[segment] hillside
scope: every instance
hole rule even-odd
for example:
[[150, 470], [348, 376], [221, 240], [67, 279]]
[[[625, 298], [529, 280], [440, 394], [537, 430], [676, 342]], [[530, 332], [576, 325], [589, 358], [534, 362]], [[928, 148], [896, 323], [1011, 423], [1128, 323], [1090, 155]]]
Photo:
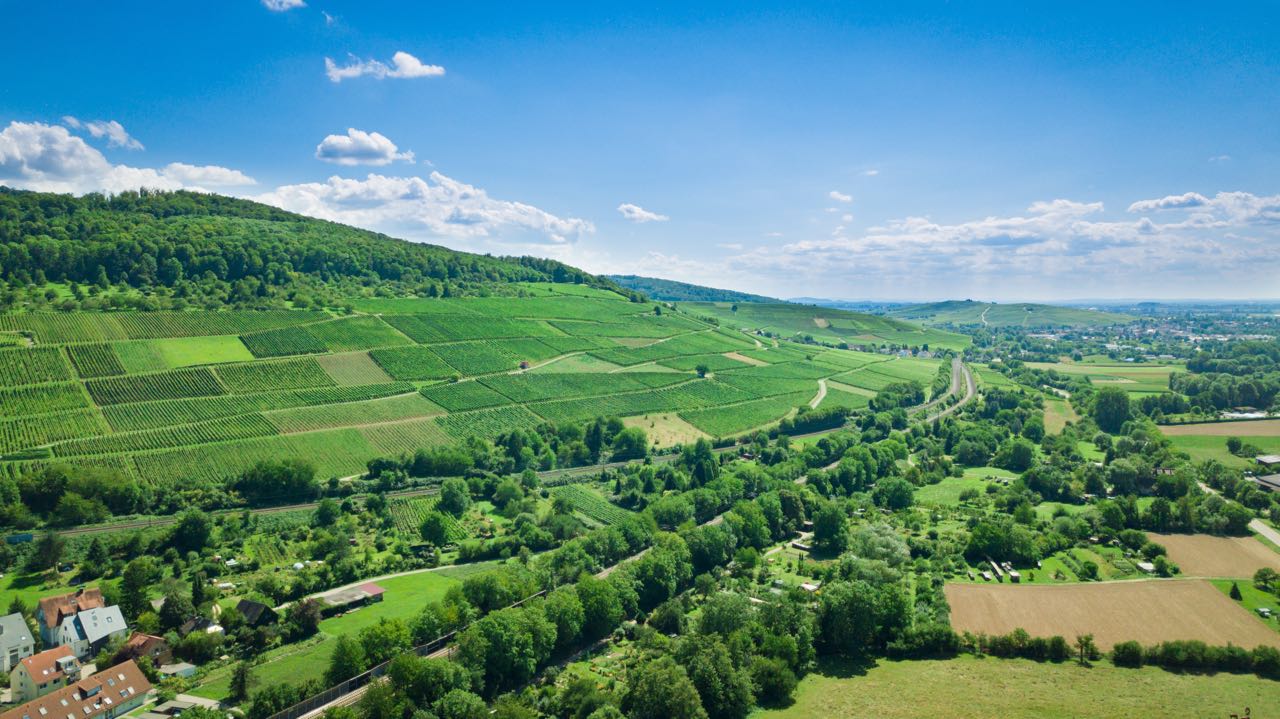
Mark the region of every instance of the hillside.
[[162, 289], [161, 298], [170, 291], [185, 298], [251, 306], [281, 306], [299, 290], [323, 300], [336, 294], [357, 295], [373, 285], [396, 294], [463, 295], [510, 291], [511, 282], [567, 282], [619, 289], [610, 282], [555, 261], [530, 257], [497, 257], [460, 252], [435, 245], [398, 240], [385, 235], [287, 212], [264, 204], [212, 194], [185, 192], [128, 192], [110, 197], [94, 194], [82, 196], [16, 191], [0, 186], [0, 278], [16, 286], [45, 280], [88, 285]]
[[900, 319], [819, 306], [779, 303], [746, 303], [735, 305], [725, 302], [710, 303], [685, 303], [680, 306], [692, 314], [714, 318], [724, 325], [752, 332], [761, 331], [777, 337], [802, 341], [811, 340], [833, 344], [846, 343], [850, 345], [901, 345], [959, 349], [968, 345], [970, 339], [962, 335], [927, 328]]
[[1018, 327], [1095, 327], [1127, 322], [1133, 320], [1131, 316], [1081, 308], [1027, 303], [1007, 304], [989, 303], [964, 300], [915, 305], [891, 310], [887, 314], [897, 318], [920, 321], [932, 325]]
[[713, 288], [670, 280], [632, 275], [605, 275], [604, 277], [627, 289], [643, 293], [652, 299], [663, 301], [696, 302], [756, 302], [777, 303], [781, 300], [764, 296], [730, 290]]

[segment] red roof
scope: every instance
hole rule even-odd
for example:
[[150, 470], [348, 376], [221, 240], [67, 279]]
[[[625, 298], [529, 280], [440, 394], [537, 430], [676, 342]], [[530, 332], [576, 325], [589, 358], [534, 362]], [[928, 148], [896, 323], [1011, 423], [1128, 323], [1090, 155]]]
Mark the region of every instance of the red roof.
[[358, 589], [370, 595], [382, 595], [386, 590], [379, 585], [371, 582], [359, 586]]
[[36, 685], [47, 683], [48, 681], [61, 679], [63, 675], [62, 669], [59, 665], [58, 660], [67, 657], [75, 657], [70, 646], [62, 645], [22, 659], [21, 663]]
[[100, 671], [87, 678], [0, 714], [0, 719], [95, 719], [107, 715], [113, 715], [119, 707], [149, 692], [152, 686], [133, 660]]

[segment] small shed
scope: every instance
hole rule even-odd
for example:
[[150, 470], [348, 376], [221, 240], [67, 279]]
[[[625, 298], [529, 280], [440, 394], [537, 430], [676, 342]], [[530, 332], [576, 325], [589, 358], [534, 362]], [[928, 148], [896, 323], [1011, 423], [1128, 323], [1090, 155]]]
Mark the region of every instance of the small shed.
[[1257, 464], [1268, 469], [1276, 468], [1280, 468], [1280, 454], [1269, 454], [1265, 455], [1260, 455], [1255, 458]]

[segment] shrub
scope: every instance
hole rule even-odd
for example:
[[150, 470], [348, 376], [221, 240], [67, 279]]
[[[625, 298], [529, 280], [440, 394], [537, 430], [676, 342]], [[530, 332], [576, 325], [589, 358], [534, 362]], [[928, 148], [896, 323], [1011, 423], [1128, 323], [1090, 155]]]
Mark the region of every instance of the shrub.
[[1113, 647], [1112, 654], [1112, 661], [1116, 666], [1129, 667], [1142, 667], [1144, 658], [1142, 646], [1137, 642], [1133, 640], [1119, 643]]

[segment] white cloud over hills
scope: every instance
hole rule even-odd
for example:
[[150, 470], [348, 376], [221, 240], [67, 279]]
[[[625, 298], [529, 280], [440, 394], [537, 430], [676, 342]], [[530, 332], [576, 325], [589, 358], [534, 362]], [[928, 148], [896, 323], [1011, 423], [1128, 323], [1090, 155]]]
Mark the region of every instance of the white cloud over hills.
[[617, 211], [627, 220], [635, 223], [664, 222], [668, 221], [670, 217], [653, 212], [631, 203], [624, 203], [617, 206]]

